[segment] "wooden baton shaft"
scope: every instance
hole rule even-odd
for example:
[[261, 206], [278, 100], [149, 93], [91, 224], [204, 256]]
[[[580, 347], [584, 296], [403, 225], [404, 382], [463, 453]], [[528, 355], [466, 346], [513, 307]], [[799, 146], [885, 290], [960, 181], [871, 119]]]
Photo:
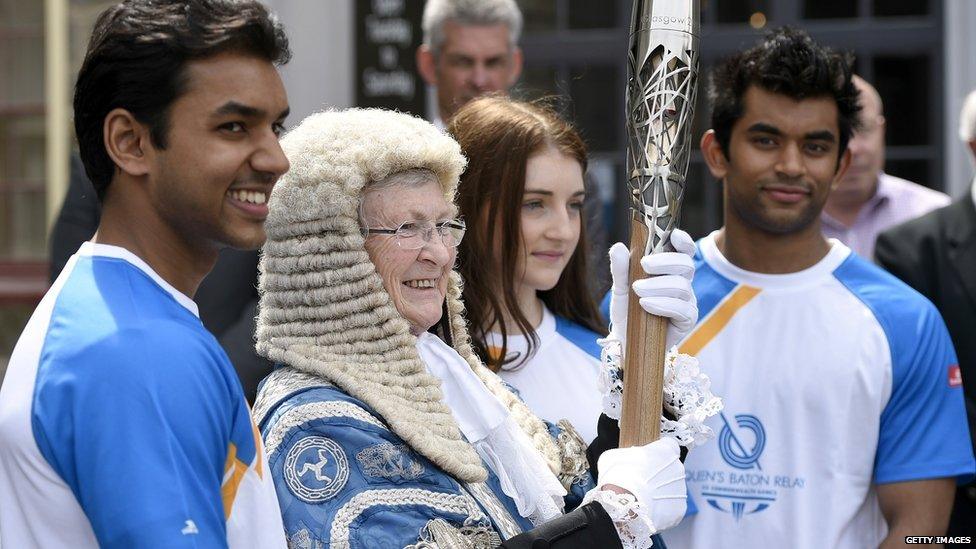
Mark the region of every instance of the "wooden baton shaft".
[[[660, 437], [660, 425], [663, 403], [663, 382], [666, 350], [667, 319], [646, 313], [639, 305], [639, 300], [634, 292], [629, 291], [627, 330], [627, 345], [624, 351], [624, 375], [620, 431], [620, 447], [640, 446], [655, 441]], [[648, 228], [635, 218], [632, 222], [631, 230], [629, 279], [631, 283], [647, 276], [640, 264], [648, 237]]]

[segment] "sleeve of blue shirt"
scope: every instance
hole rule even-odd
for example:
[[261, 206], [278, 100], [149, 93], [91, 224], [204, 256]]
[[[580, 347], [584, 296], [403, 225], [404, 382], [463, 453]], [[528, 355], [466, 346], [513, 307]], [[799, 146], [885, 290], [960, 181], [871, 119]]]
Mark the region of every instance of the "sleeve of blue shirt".
[[891, 396], [881, 416], [875, 467], [875, 482], [879, 484], [936, 478], [956, 477], [960, 482], [973, 477], [974, 462], [964, 408], [962, 386], [950, 381], [950, 372], [958, 363], [948, 332], [939, 314], [931, 304], [920, 298], [914, 307], [883, 315], [882, 320], [891, 349], [893, 375]]
[[75, 494], [102, 547], [223, 547], [227, 545], [221, 489], [234, 401], [232, 379], [228, 379], [227, 370], [233, 371], [206, 333], [176, 322], [155, 322], [138, 329], [121, 330], [80, 350], [45, 350], [39, 371], [32, 422], [36, 441], [44, 456]]

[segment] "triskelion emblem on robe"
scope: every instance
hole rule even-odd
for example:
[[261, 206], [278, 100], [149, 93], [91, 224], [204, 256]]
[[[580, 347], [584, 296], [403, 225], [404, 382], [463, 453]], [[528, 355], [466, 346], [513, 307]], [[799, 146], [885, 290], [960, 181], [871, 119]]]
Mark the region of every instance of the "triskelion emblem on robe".
[[318, 436], [308, 436], [299, 440], [288, 452], [283, 469], [287, 486], [296, 497], [308, 503], [319, 503], [334, 497], [346, 484], [349, 474], [349, 464], [345, 453], [341, 446], [329, 438]]

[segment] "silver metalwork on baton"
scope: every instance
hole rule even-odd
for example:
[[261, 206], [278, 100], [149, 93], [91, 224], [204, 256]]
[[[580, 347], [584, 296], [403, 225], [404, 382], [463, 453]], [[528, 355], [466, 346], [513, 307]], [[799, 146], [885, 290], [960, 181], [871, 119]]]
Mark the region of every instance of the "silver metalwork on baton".
[[700, 0], [635, 0], [631, 22], [627, 97], [628, 169], [634, 214], [649, 229], [645, 255], [670, 249], [670, 235], [678, 220], [691, 152], [691, 129], [696, 101], [699, 58]]

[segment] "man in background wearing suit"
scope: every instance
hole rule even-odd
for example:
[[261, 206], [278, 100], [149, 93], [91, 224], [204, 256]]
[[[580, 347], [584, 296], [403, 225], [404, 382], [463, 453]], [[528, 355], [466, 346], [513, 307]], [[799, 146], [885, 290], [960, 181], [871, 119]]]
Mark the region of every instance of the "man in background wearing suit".
[[[959, 366], [952, 371], [947, 382], [951, 384], [963, 384], [971, 434], [976, 428], [976, 321], [976, 178], [968, 191], [949, 205], [884, 232], [878, 238], [875, 253], [878, 263], [931, 300], [939, 310], [947, 325], [959, 359]], [[948, 536], [963, 536], [976, 534], [976, 482], [958, 488], [948, 531]], [[961, 115], [960, 136], [976, 157], [976, 90], [967, 96]]]

